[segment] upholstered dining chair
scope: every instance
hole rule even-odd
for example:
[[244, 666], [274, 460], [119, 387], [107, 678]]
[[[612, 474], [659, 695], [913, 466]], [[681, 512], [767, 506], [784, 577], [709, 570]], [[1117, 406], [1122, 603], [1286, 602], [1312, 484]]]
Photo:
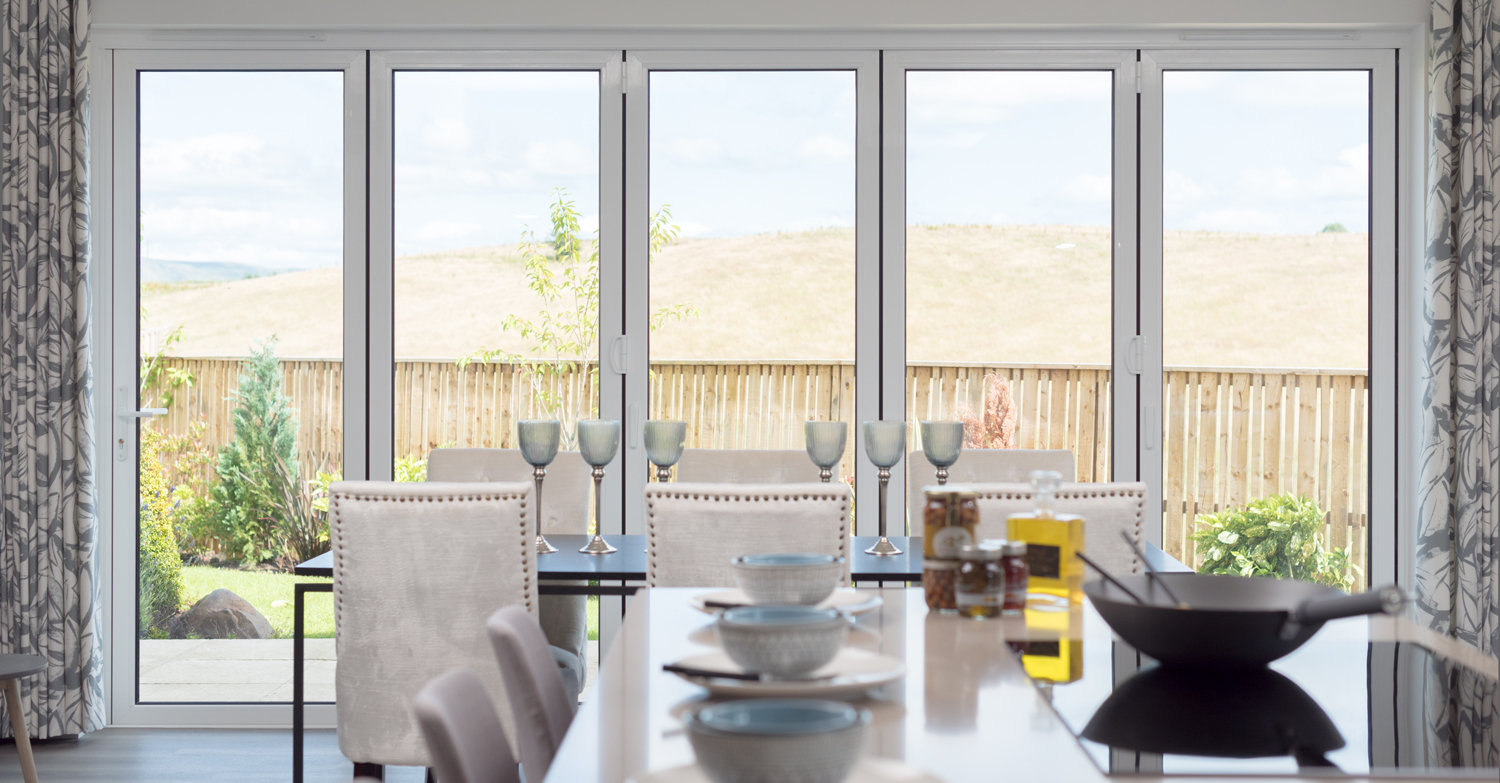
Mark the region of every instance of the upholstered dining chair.
[[[590, 510], [591, 470], [577, 451], [561, 451], [548, 467], [543, 490], [542, 529], [543, 534], [585, 534]], [[439, 448], [431, 451], [428, 457], [427, 480], [435, 482], [533, 482], [533, 469], [517, 449]], [[587, 597], [582, 595], [546, 595], [539, 598], [537, 617], [550, 645], [572, 653], [571, 674], [582, 690], [587, 671]], [[583, 585], [583, 582], [548, 580], [541, 584]]]
[[[1138, 562], [1133, 550], [1120, 537], [1121, 530], [1140, 546], [1142, 538], [1146, 499], [1146, 484], [1137, 482], [1115, 483], [1063, 483], [1058, 490], [1055, 507], [1058, 513], [1081, 515], [1084, 519], [1085, 553], [1113, 574], [1129, 574], [1141, 572], [1144, 567]], [[979, 492], [980, 538], [1006, 538], [1008, 515], [1034, 509], [1033, 489], [1029, 483], [971, 483], [965, 485]]]
[[544, 779], [574, 715], [578, 694], [576, 689], [570, 689], [560, 676], [541, 630], [532, 616], [521, 607], [511, 606], [500, 609], [491, 615], [486, 625], [491, 644], [510, 698], [509, 704], [516, 729], [515, 739], [527, 781]]
[[691, 483], [716, 483], [767, 484], [820, 482], [819, 468], [813, 463], [805, 450], [691, 449], [685, 449], [678, 463], [676, 477], [678, 482]]
[[416, 694], [431, 678], [460, 665], [480, 673], [490, 697], [508, 715], [508, 697], [493, 661], [483, 623], [496, 607], [518, 604], [533, 612], [537, 605], [537, 572], [531, 483], [438, 483], [336, 482], [330, 486], [330, 544], [332, 549], [336, 652], [339, 663], [335, 677], [337, 729], [340, 751], [355, 764], [354, 775], [382, 776], [382, 765], [431, 766], [411, 704]]
[[458, 667], [434, 678], [421, 689], [413, 701], [413, 708], [438, 780], [442, 783], [520, 783], [519, 767], [512, 754], [496, 709], [489, 697], [484, 681], [472, 670]]
[[[959, 458], [949, 469], [948, 484], [1001, 483], [1029, 483], [1030, 472], [1037, 470], [1048, 470], [1060, 473], [1064, 482], [1076, 481], [1075, 454], [1070, 450], [1007, 449], [963, 449]], [[908, 454], [908, 505], [913, 531], [920, 530], [922, 509], [924, 502], [923, 488], [937, 483], [934, 468], [927, 460], [923, 452], [919, 450]]]
[[851, 490], [843, 483], [753, 484], [705, 484], [677, 482], [648, 484], [645, 493], [646, 529], [648, 540], [647, 583], [653, 587], [732, 587], [736, 584], [730, 560], [738, 555], [773, 552], [813, 552], [845, 557], [844, 583], [848, 581]]

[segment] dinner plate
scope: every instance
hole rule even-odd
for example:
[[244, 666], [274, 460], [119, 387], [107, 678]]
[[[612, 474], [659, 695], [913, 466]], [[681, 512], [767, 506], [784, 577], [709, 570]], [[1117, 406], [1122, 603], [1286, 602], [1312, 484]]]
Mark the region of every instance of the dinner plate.
[[[878, 649], [881, 642], [881, 635], [876, 631], [857, 624], [851, 624], [845, 644], [849, 646], [873, 650]], [[687, 637], [690, 642], [709, 647], [722, 647], [716, 632], [714, 623], [710, 622], [691, 632]]]
[[[826, 599], [816, 606], [820, 608], [833, 608], [852, 614], [861, 614], [883, 606], [883, 600], [879, 595], [846, 587], [837, 589]], [[719, 607], [709, 607], [706, 602], [726, 603], [752, 605], [753, 603], [745, 593], [737, 589], [732, 589], [692, 596], [691, 605], [696, 609], [702, 612], [714, 614], [724, 610]]]
[[[843, 783], [942, 783], [941, 779], [923, 770], [901, 761], [867, 756], [859, 759]], [[711, 779], [695, 763], [633, 776], [627, 780], [633, 783], [712, 783]]]
[[[813, 698], [858, 695], [902, 678], [905, 672], [904, 662], [889, 656], [847, 646], [842, 648], [829, 663], [811, 673], [811, 677], [834, 676], [827, 679], [756, 681], [712, 678], [678, 674], [683, 679], [707, 689], [716, 696], [759, 697], [806, 697]], [[746, 671], [721, 651], [687, 657], [675, 663], [679, 666], [719, 671], [738, 672]]]

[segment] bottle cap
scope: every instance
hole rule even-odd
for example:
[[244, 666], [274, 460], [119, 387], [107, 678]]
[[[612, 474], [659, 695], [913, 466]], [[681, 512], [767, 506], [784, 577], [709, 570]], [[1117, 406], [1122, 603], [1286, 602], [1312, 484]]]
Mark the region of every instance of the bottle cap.
[[967, 544], [961, 547], [959, 554], [961, 560], [972, 561], [987, 561], [998, 560], [1002, 555], [1001, 541], [987, 540], [976, 544]]
[[1019, 540], [1011, 540], [1005, 542], [1003, 548], [1004, 555], [1009, 556], [1024, 556], [1027, 552], [1027, 542]]

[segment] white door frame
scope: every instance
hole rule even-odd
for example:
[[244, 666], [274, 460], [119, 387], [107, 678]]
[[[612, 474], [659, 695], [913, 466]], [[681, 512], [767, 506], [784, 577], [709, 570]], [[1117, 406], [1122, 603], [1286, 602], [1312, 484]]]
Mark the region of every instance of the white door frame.
[[[879, 52], [867, 51], [631, 51], [627, 52], [626, 172], [626, 215], [627, 237], [625, 283], [626, 319], [630, 368], [627, 374], [625, 451], [627, 480], [624, 499], [626, 532], [644, 532], [644, 508], [640, 500], [646, 488], [648, 463], [641, 439], [642, 424], [649, 409], [649, 262], [647, 226], [649, 218], [649, 76], [651, 71], [752, 71], [827, 70], [854, 71], [856, 76], [856, 181], [855, 185], [856, 253], [855, 265], [856, 369], [855, 419], [856, 487], [876, 486], [875, 469], [859, 456], [863, 453], [863, 438], [858, 422], [880, 418], [881, 384], [868, 381], [877, 376], [880, 359], [880, 330], [867, 327], [880, 322], [879, 191]], [[857, 517], [858, 535], [875, 535], [876, 515], [867, 514]]]
[[[1136, 383], [1120, 381], [1137, 377], [1125, 372], [1131, 341], [1137, 335], [1136, 136], [1136, 50], [1126, 50], [1074, 50], [914, 51], [886, 52], [884, 59], [884, 160], [883, 225], [888, 227], [882, 240], [884, 333], [883, 379], [887, 394], [886, 414], [893, 418], [904, 417], [906, 362], [906, 149], [905, 144], [906, 72], [918, 70], [1110, 71], [1113, 75], [1112, 164], [1112, 269], [1112, 451], [1113, 481], [1140, 481], [1137, 453]], [[903, 502], [908, 484], [902, 464], [900, 478], [893, 469], [892, 503]]]
[[[1397, 311], [1398, 253], [1396, 231], [1402, 215], [1397, 197], [1397, 168], [1396, 51], [1392, 49], [1271, 49], [1254, 51], [1160, 50], [1142, 51], [1141, 138], [1141, 308], [1146, 360], [1141, 385], [1142, 408], [1161, 408], [1163, 356], [1162, 236], [1163, 224], [1163, 70], [1365, 70], [1371, 73], [1369, 223], [1370, 259], [1369, 383], [1370, 393], [1368, 575], [1371, 585], [1396, 582], [1397, 394]], [[1155, 459], [1142, 458], [1141, 473], [1153, 493], [1147, 499], [1148, 514], [1159, 520], [1163, 465], [1159, 451]], [[1155, 416], [1151, 437], [1160, 444], [1161, 416]], [[1161, 525], [1147, 525], [1160, 544]]]
[[[288, 52], [178, 50], [174, 51], [115, 51], [109, 74], [109, 102], [92, 118], [108, 131], [103, 153], [111, 157], [98, 179], [109, 178], [96, 192], [106, 193], [98, 213], [106, 217], [107, 235], [95, 235], [95, 267], [107, 270], [96, 296], [109, 302], [110, 310], [98, 323], [108, 325], [108, 336], [100, 335], [100, 352], [108, 351], [109, 360], [96, 363], [101, 413], [96, 422], [104, 446], [98, 453], [108, 467], [109, 483], [101, 482], [101, 529], [109, 530], [109, 545], [101, 548], [101, 584], [107, 585], [109, 625], [105, 646], [110, 725], [131, 726], [287, 726], [291, 716], [285, 704], [191, 703], [137, 703], [137, 491], [124, 491], [137, 486], [137, 420], [118, 416], [117, 407], [137, 407], [138, 321], [138, 75], [143, 71], [341, 71], [344, 75], [344, 346], [344, 454], [361, 456], [365, 451], [365, 369], [362, 362], [366, 337], [365, 286], [365, 52], [350, 51], [310, 51]], [[334, 718], [332, 705], [315, 705], [308, 708], [308, 726], [332, 726]], [[346, 457], [345, 476], [363, 478], [363, 461]]]

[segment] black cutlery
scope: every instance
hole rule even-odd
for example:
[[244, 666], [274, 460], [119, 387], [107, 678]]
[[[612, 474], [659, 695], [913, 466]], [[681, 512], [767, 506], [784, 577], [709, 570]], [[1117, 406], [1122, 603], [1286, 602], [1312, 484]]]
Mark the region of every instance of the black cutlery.
[[834, 679], [838, 674], [832, 674], [817, 676], [793, 677], [783, 677], [767, 673], [745, 672], [735, 672], [688, 667], [675, 664], [663, 664], [663, 670], [669, 672], [692, 677], [723, 679], [763, 682], [816, 682]]

